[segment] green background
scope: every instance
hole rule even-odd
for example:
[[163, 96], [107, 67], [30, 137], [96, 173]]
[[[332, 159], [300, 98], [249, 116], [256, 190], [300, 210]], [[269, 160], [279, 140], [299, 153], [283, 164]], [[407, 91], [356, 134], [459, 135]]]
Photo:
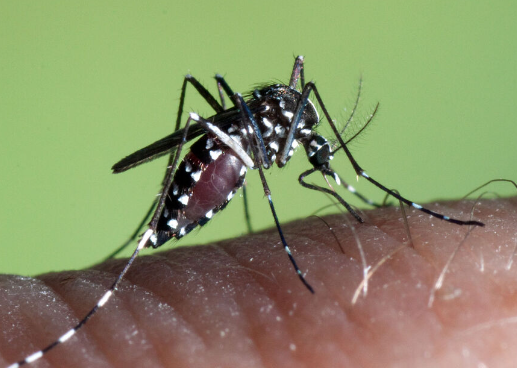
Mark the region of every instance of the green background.
[[[213, 74], [223, 73], [234, 90], [245, 92], [258, 83], [288, 80], [295, 54], [306, 55], [306, 77], [315, 81], [334, 119], [344, 121], [354, 101], [360, 74], [364, 79], [364, 93], [358, 116], [360, 122], [379, 101], [382, 105], [371, 129], [350, 147], [358, 160], [371, 176], [418, 202], [459, 197], [488, 180], [500, 177], [517, 179], [514, 168], [517, 155], [517, 4], [513, 1], [444, 1], [422, 2], [384, 1], [238, 1], [174, 1], [133, 2], [7, 1], [0, 2], [0, 165], [1, 171], [0, 272], [32, 275], [45, 271], [85, 267], [102, 259], [131, 233], [159, 189], [166, 162], [165, 158], [119, 175], [111, 175], [110, 166], [124, 156], [172, 132], [183, 75], [190, 72], [215, 93]], [[330, 202], [324, 195], [306, 190], [297, 185], [297, 174], [309, 167], [302, 149], [285, 169], [266, 172], [282, 222], [310, 216], [313, 211]], [[208, 242], [245, 233], [241, 199], [235, 198], [227, 209], [201, 230], [190, 235], [179, 244]], [[248, 173], [254, 228], [270, 227], [274, 223], [255, 172]], [[356, 184], [351, 166], [344, 159], [333, 164], [339, 173], [372, 199], [381, 200], [384, 194], [363, 180]], [[189, 93], [185, 108], [208, 117], [211, 109], [193, 93]], [[516, 193], [509, 185], [494, 185], [491, 189], [504, 196]]]

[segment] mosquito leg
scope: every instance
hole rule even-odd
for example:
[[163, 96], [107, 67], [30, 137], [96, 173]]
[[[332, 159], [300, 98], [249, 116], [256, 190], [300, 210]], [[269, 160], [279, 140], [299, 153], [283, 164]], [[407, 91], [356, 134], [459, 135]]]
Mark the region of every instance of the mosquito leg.
[[194, 113], [190, 113], [190, 119], [195, 121], [199, 123], [203, 128], [212, 133], [223, 143], [232, 149], [237, 156], [241, 159], [246, 166], [250, 168], [254, 168], [254, 163], [252, 159], [238, 142], [234, 141], [231, 137], [209, 121], [205, 119]]
[[[162, 190], [160, 194], [159, 198], [157, 202], [155, 211], [149, 224], [149, 228], [153, 230], [153, 236], [155, 236], [154, 231], [155, 233], [158, 223], [159, 219], [162, 214], [166, 199], [176, 171], [177, 169], [183, 146], [186, 142], [191, 120], [195, 120], [190, 116], [189, 116], [184, 129], [182, 139], [178, 145], [175, 153], [171, 155], [170, 164], [167, 169], [164, 179], [162, 183]], [[153, 237], [151, 237], [151, 242], [153, 242]], [[174, 156], [174, 159], [171, 158]]]
[[[224, 109], [226, 109], [225, 103], [224, 92], [226, 92], [230, 98], [233, 96], [233, 92], [225, 80], [220, 74], [216, 74], [215, 79], [216, 79], [221, 103]], [[248, 233], [254, 233], [251, 225], [251, 219], [249, 211], [249, 205], [247, 193], [246, 184], [244, 184], [242, 188], [244, 211], [245, 220]]]
[[223, 110], [226, 110], [226, 106], [225, 102], [224, 91], [220, 82], [217, 82], [217, 85], [219, 96]]
[[384, 205], [376, 203], [375, 201], [369, 199], [360, 193], [351, 185], [346, 182], [336, 173], [332, 170], [330, 170], [325, 174], [332, 176], [338, 185], [341, 185], [351, 193], [357, 197], [366, 204], [370, 205], [374, 207], [379, 208], [384, 207]]
[[242, 187], [243, 192], [244, 212], [246, 225], [248, 233], [252, 235], [253, 231], [251, 223], [251, 219], [249, 211], [249, 205], [247, 195], [246, 182]]
[[[242, 96], [238, 93], [233, 96], [235, 104], [241, 111], [243, 117], [243, 121], [247, 121], [253, 128], [255, 139], [259, 142], [260, 149], [255, 149], [254, 151], [255, 167], [258, 168], [265, 195], [267, 196], [271, 211], [275, 221], [276, 226], [284, 248], [299, 278], [304, 285], [312, 293], [314, 293], [312, 286], [306, 281], [293, 256], [283, 234], [272, 199], [271, 192], [268, 185], [263, 171], [263, 167], [269, 167], [270, 165], [265, 148], [263, 138], [256, 122], [249, 108], [242, 98]], [[265, 161], [259, 162], [259, 156], [261, 154]], [[256, 147], [256, 145], [252, 145], [252, 149]]]
[[229, 86], [225, 80], [224, 77], [219, 74], [217, 74], [216, 73], [215, 78], [218, 83], [230, 98], [235, 94], [231, 88]]
[[305, 84], [304, 77], [304, 57], [300, 55], [295, 60], [295, 61], [290, 79], [289, 83], [289, 87], [295, 89], [296, 89], [298, 82], [298, 81], [301, 77], [301, 88], [303, 89]]
[[[267, 169], [267, 168], [271, 167], [271, 163], [269, 160], [262, 135], [257, 123], [254, 118], [247, 104], [243, 99], [241, 94], [237, 93], [233, 97], [236, 107], [240, 109], [242, 117], [243, 125], [241, 128], [246, 132], [247, 137], [248, 127], [249, 126], [252, 128], [256, 142], [258, 145], [258, 149], [256, 144], [251, 144], [255, 160], [256, 167], [263, 166]], [[248, 121], [249, 125], [247, 126], [244, 122]]]
[[[470, 221], [465, 221], [449, 217], [428, 209], [401, 196], [383, 185], [368, 175], [360, 166], [352, 155], [339, 133], [328, 112], [316, 87], [313, 82], [308, 82], [302, 93], [302, 99], [308, 99], [309, 92], [313, 92], [317, 100], [327, 119], [330, 126], [353, 167], [357, 175], [363, 177], [383, 191], [412, 207], [432, 216], [445, 221], [459, 225], [467, 225], [484, 226], [484, 224], [478, 221], [468, 220]], [[300, 105], [306, 106], [307, 102], [305, 101], [300, 101]]]
[[285, 239], [277, 216], [273, 203], [270, 190], [267, 183], [263, 170], [261, 166], [258, 167], [260, 177], [264, 190], [264, 192], [268, 199], [271, 211], [275, 221], [276, 226], [282, 242], [284, 248], [298, 276], [301, 281], [310, 292], [314, 294], [314, 290], [310, 284], [306, 280], [298, 266]]
[[7, 368], [17, 368], [23, 365], [31, 363], [39, 359], [51, 350], [68, 340], [77, 333], [77, 331], [83, 327], [94, 314], [106, 304], [113, 294], [136, 258], [140, 251], [145, 247], [153, 233], [153, 229], [148, 229], [144, 234], [133, 254], [126, 264], [123, 270], [119, 274], [116, 280], [97, 302], [95, 306], [90, 310], [82, 320], [56, 340], [41, 350], [34, 353], [22, 360], [12, 364]]
[[363, 223], [364, 221], [350, 205], [340, 196], [333, 190], [319, 186], [307, 183], [304, 180], [307, 176], [317, 171], [321, 171], [324, 176], [326, 173], [316, 168], [311, 169], [306, 171], [301, 174], [300, 175], [298, 180], [301, 185], [306, 188], [322, 192], [330, 195], [334, 197], [342, 205], [355, 217], [358, 222]]

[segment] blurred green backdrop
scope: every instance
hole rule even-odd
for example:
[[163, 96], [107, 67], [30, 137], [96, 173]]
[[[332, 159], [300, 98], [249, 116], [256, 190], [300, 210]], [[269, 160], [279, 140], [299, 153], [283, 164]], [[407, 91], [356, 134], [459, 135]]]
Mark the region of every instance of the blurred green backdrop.
[[[364, 77], [364, 92], [358, 118], [367, 116], [378, 100], [382, 105], [371, 129], [350, 148], [370, 175], [417, 202], [460, 197], [483, 182], [500, 177], [517, 179], [514, 169], [517, 156], [517, 41], [516, 3], [511, 1], [444, 1], [422, 2], [388, 1], [262, 1], [155, 1], [151, 2], [103, 1], [74, 2], [64, 1], [27, 2], [3, 0], [0, 4], [0, 165], [1, 171], [0, 272], [32, 275], [46, 271], [85, 267], [101, 260], [131, 233], [159, 189], [166, 162], [165, 158], [120, 175], [111, 175], [110, 168], [118, 159], [172, 132], [183, 75], [190, 72], [215, 93], [213, 74], [223, 73], [234, 90], [244, 92], [257, 83], [288, 80], [295, 54], [306, 55], [306, 77], [316, 82], [333, 118], [343, 122], [353, 104], [360, 75]], [[309, 167], [302, 149], [284, 170], [274, 169], [267, 173], [282, 223], [305, 216], [329, 202], [324, 195], [306, 190], [297, 185], [297, 174]], [[245, 233], [241, 199], [236, 198], [226, 210], [200, 231], [187, 236], [180, 244], [204, 243]], [[274, 225], [255, 171], [248, 175], [254, 227], [259, 229]], [[351, 166], [344, 159], [333, 166], [367, 196], [380, 201], [384, 195], [363, 180], [356, 184]], [[189, 93], [186, 109], [209, 117], [211, 109], [193, 93]], [[503, 196], [516, 193], [508, 185], [496, 185], [491, 188]]]

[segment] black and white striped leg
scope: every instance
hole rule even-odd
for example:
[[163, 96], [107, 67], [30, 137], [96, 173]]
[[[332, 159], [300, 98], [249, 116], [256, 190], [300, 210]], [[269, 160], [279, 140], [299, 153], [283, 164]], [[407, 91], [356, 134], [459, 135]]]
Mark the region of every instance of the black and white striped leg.
[[260, 177], [264, 190], [265, 195], [267, 196], [271, 211], [274, 218], [276, 227], [282, 242], [284, 249], [288, 256], [299, 278], [304, 285], [310, 292], [314, 294], [314, 290], [310, 284], [306, 280], [298, 266], [294, 257], [286, 241], [281, 228], [273, 203], [270, 190], [264, 175], [263, 170], [261, 166], [258, 167]]
[[165, 200], [177, 168], [182, 148], [185, 142], [192, 119], [189, 117], [183, 132], [182, 139], [179, 144], [171, 164], [168, 168], [164, 179], [162, 191], [157, 202], [156, 208], [148, 228], [143, 235], [137, 247], [111, 287], [104, 294], [86, 316], [74, 327], [43, 349], [34, 353], [22, 360], [9, 366], [8, 368], [16, 368], [25, 364], [34, 362], [39, 359], [55, 347], [71, 338], [80, 328], [82, 328], [93, 315], [108, 302], [141, 250], [146, 247], [156, 239], [156, 228], [158, 220], [162, 213]]
[[[254, 150], [255, 167], [258, 168], [265, 195], [267, 196], [271, 211], [275, 221], [276, 226], [284, 248], [299, 278], [306, 288], [312, 293], [314, 293], [314, 289], [312, 287], [306, 280], [298, 266], [284, 237], [272, 199], [271, 192], [268, 185], [263, 171], [263, 167], [267, 168], [270, 164], [266, 153], [263, 138], [250, 110], [240, 94], [234, 94], [234, 101], [237, 107], [241, 110], [243, 121], [246, 121], [249, 125], [253, 127], [254, 137], [261, 148]], [[263, 156], [266, 161], [264, 162], [259, 162], [259, 155]], [[252, 147], [256, 147], [256, 145], [252, 145]]]
[[[471, 220], [467, 221], [451, 218], [423, 207], [401, 196], [383, 185], [368, 175], [360, 166], [350, 152], [330, 116], [316, 87], [313, 82], [308, 82], [301, 97], [307, 96], [304, 99], [308, 99], [309, 92], [313, 92], [331, 128], [341, 147], [345, 152], [357, 175], [363, 177], [376, 186], [385, 192], [410, 206], [439, 219], [459, 225], [465, 225], [484, 226], [484, 224], [478, 221]], [[300, 104], [306, 105], [308, 103], [301, 100]]]
[[[234, 97], [234, 92], [229, 86], [225, 79], [220, 74], [216, 74], [215, 78], [217, 82], [218, 89], [222, 105], [224, 109], [226, 109], [224, 101], [224, 91], [231, 99], [233, 95]], [[248, 233], [254, 233], [251, 225], [251, 219], [249, 211], [249, 206], [246, 187], [245, 183], [242, 188], [243, 197], [244, 211], [245, 219]]]
[[321, 170], [316, 168], [311, 169], [306, 171], [302, 173], [299, 177], [299, 182], [303, 187], [314, 190], [322, 192], [330, 195], [337, 199], [339, 203], [345, 207], [356, 219], [358, 222], [363, 223], [363, 219], [357, 213], [346, 201], [333, 190], [316, 185], [307, 183], [304, 180], [307, 176], [317, 171], [322, 173], [323, 176], [327, 175], [331, 175], [334, 173], [330, 171], [329, 172]]
[[96, 304], [80, 322], [46, 347], [30, 355], [24, 359], [7, 367], [8, 368], [17, 368], [26, 364], [34, 362], [42, 357], [51, 350], [70, 339], [71, 337], [75, 335], [78, 330], [82, 328], [93, 315], [107, 303], [112, 296], [139, 253], [147, 244], [154, 232], [152, 229], [148, 229], [144, 234], [133, 254], [126, 264], [123, 270], [121, 271], [116, 280], [98, 301]]
[[333, 171], [332, 170], [332, 174], [327, 174], [333, 177], [337, 184], [342, 186], [346, 189], [351, 193], [357, 197], [366, 204], [373, 206], [373, 207], [380, 208], [384, 207], [390, 204], [380, 204], [366, 197], [357, 191], [354, 187], [343, 180], [338, 174]]
[[249, 136], [248, 131], [250, 126], [253, 132], [253, 136], [257, 144], [250, 144], [252, 150], [255, 161], [256, 168], [262, 166], [267, 169], [273, 164], [269, 160], [264, 141], [260, 130], [257, 123], [254, 118], [247, 104], [243, 99], [241, 94], [237, 93], [232, 97], [236, 106], [240, 109], [242, 118], [242, 122], [243, 126], [241, 128], [245, 133], [246, 136]]
[[[155, 211], [149, 224], [149, 228], [156, 232], [159, 220], [162, 214], [167, 196], [180, 160], [182, 148], [187, 141], [187, 137], [190, 126], [192, 120], [197, 121], [191, 117], [193, 115], [197, 116], [197, 114], [193, 114], [191, 113], [186, 123], [180, 143], [178, 145], [175, 153], [171, 154], [169, 167], [168, 165], [164, 179], [162, 183], [162, 190], [158, 199]], [[156, 236], [154, 233], [151, 241], [155, 244]]]
[[197, 122], [205, 129], [215, 135], [216, 135], [219, 140], [227, 146], [231, 148], [234, 153], [239, 157], [248, 168], [254, 168], [254, 163], [252, 159], [240, 144], [232, 139], [231, 137], [209, 121], [201, 117], [195, 113], [190, 113], [189, 119], [193, 120]]

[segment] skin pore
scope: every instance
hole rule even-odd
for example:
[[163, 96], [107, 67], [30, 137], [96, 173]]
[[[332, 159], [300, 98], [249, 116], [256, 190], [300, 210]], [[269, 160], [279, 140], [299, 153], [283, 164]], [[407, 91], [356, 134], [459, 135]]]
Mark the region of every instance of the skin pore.
[[[458, 226], [431, 217], [413, 209], [407, 210], [412, 245], [408, 240], [400, 208], [392, 207], [360, 212], [366, 222], [361, 225], [348, 215], [336, 215], [322, 218], [312, 217], [282, 225], [286, 238], [305, 277], [315, 290], [314, 296], [301, 283], [292, 268], [274, 229], [252, 235], [197, 247], [178, 247], [138, 258], [112, 299], [72, 338], [35, 363], [34, 367], [432, 367], [474, 367], [511, 366], [517, 357], [517, 198], [492, 200], [445, 202], [428, 205], [431, 210], [468, 221], [470, 216], [485, 223], [485, 227]], [[44, 347], [69, 329], [92, 308], [126, 262], [117, 258], [85, 270], [45, 274], [32, 278], [9, 275], [0, 275], [0, 366], [6, 366]], [[366, 296], [361, 285], [365, 272], [358, 239], [367, 265], [374, 274], [368, 279]], [[357, 301], [352, 302], [357, 289]]]

